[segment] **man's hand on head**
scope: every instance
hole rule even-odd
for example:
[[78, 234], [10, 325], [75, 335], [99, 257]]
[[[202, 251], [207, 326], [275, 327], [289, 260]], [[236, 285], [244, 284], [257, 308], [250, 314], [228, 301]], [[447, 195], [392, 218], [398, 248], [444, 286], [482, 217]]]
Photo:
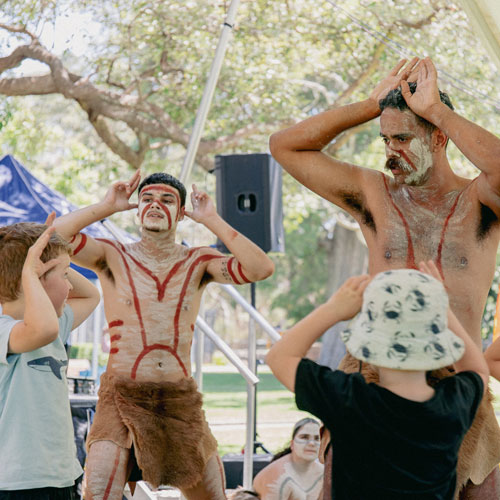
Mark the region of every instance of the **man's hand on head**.
[[113, 212], [117, 212], [137, 208], [138, 204], [129, 202], [130, 198], [137, 188], [141, 179], [141, 173], [139, 168], [128, 181], [118, 181], [112, 184], [105, 196], [103, 202], [111, 208]]
[[401, 84], [402, 95], [410, 109], [416, 114], [431, 121], [428, 117], [432, 108], [436, 105], [441, 105], [441, 103], [437, 81], [437, 70], [429, 57], [427, 57], [420, 62], [418, 67], [418, 71], [416, 80], [417, 86], [415, 91], [412, 95], [407, 81], [402, 81]]
[[370, 95], [369, 99], [373, 101], [378, 106], [381, 99], [385, 98], [390, 91], [400, 86], [402, 81], [408, 80], [413, 82], [416, 77], [415, 70], [419, 61], [419, 57], [414, 57], [411, 61], [406, 64], [407, 60], [403, 58], [374, 89]]

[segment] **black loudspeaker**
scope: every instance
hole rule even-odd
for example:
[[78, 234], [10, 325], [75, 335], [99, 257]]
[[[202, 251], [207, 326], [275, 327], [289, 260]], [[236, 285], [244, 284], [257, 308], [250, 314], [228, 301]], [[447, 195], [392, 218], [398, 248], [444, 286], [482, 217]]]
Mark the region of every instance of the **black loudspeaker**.
[[[222, 459], [226, 480], [226, 488], [231, 489], [235, 489], [239, 486], [243, 486], [243, 467], [244, 455], [240, 454], [230, 453], [223, 456]], [[270, 463], [273, 457], [273, 454], [253, 454], [253, 477]]]
[[[222, 218], [238, 231], [244, 235], [266, 252], [284, 252], [284, 239], [282, 207], [282, 182], [281, 167], [269, 153], [256, 154], [217, 155], [215, 160], [216, 188], [217, 209]], [[216, 245], [220, 251], [227, 253], [227, 247], [219, 240]]]

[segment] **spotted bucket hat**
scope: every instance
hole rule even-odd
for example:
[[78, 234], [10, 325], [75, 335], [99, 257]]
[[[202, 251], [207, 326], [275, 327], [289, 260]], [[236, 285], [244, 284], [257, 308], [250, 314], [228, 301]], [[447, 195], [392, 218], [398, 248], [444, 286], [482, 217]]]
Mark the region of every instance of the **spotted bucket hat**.
[[403, 269], [387, 271], [377, 274], [365, 289], [362, 310], [351, 322], [348, 329], [341, 334], [347, 349], [355, 358], [382, 367], [405, 370], [431, 370], [441, 368], [452, 364], [463, 356], [465, 349], [463, 341], [447, 328], [448, 297], [442, 283], [431, 276], [415, 270]]

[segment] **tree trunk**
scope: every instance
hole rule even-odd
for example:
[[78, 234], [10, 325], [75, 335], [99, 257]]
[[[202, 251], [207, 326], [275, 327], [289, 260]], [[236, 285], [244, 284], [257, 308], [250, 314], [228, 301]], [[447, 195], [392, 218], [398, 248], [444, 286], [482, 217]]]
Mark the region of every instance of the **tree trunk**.
[[[358, 236], [358, 231], [345, 228], [337, 223], [334, 229], [333, 236], [327, 243], [328, 247], [328, 289], [330, 294], [337, 290], [343, 283], [348, 278], [352, 276], [365, 273], [368, 265], [368, 251], [366, 245], [361, 242]], [[345, 348], [339, 334], [342, 330], [346, 328], [347, 322], [341, 322], [329, 329], [323, 336], [322, 346], [318, 362], [322, 365], [328, 366], [332, 369], [336, 369], [340, 361], [345, 354]]]

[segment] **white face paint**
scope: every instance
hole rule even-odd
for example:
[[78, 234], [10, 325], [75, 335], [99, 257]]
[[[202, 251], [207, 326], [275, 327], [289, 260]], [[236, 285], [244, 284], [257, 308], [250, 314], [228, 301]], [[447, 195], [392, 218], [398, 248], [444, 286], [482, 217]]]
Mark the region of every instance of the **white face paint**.
[[294, 438], [291, 445], [293, 458], [308, 461], [313, 461], [317, 459], [319, 451], [320, 437], [319, 426], [314, 423], [307, 423], [299, 429]]
[[388, 108], [383, 111], [380, 121], [382, 138], [386, 146], [386, 153], [387, 159], [386, 168], [392, 172], [396, 181], [400, 184], [415, 185], [420, 185], [424, 183], [433, 164], [433, 158], [431, 150], [432, 135], [417, 119], [415, 115], [409, 111], [399, 111], [395, 109]]
[[405, 179], [405, 183], [411, 185], [418, 185], [422, 183], [428, 171], [432, 166], [433, 162], [432, 155], [430, 148], [430, 144], [425, 142], [420, 138], [415, 137], [410, 141], [409, 149], [415, 156], [414, 164], [415, 168]]
[[176, 228], [180, 212], [180, 199], [177, 190], [167, 185], [149, 185], [144, 187], [140, 194], [138, 206], [138, 213], [141, 224], [144, 229], [157, 232], [169, 231]]

